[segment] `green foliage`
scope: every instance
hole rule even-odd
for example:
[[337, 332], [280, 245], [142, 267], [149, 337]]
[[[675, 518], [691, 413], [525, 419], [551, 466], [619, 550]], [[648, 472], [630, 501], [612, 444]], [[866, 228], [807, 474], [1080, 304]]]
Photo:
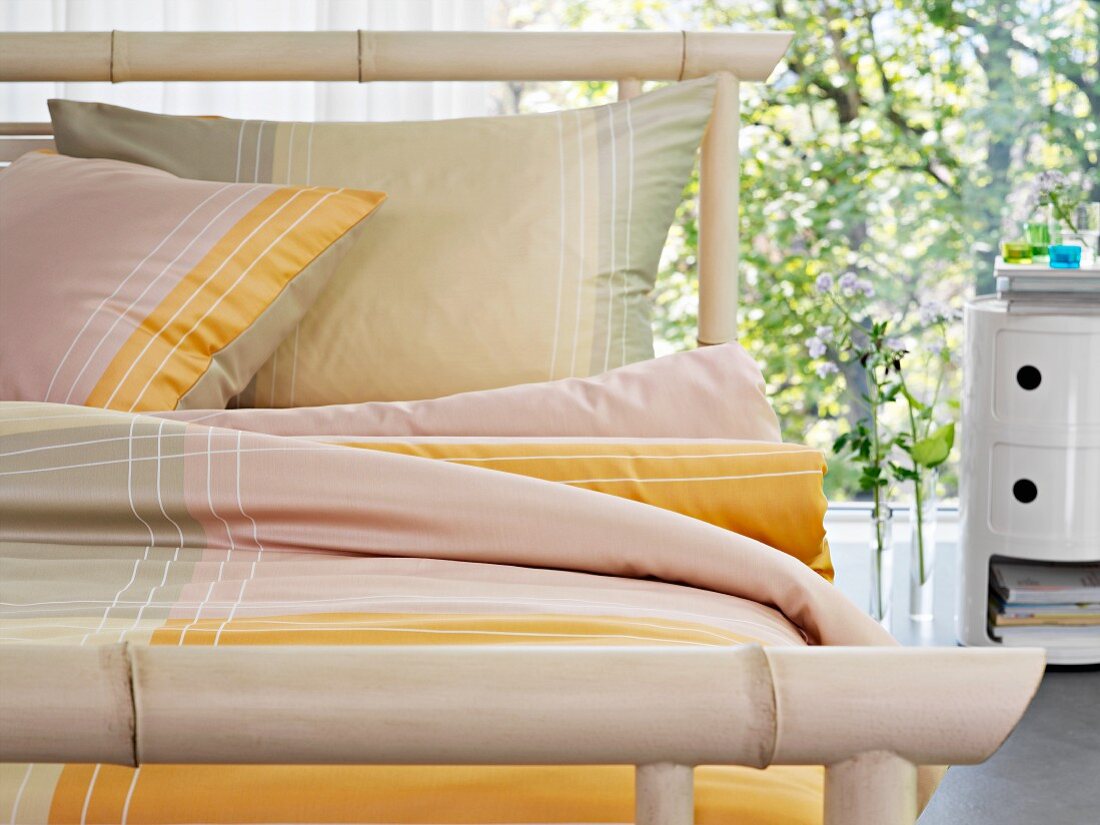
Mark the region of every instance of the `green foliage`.
[[955, 426], [954, 421], [940, 427], [924, 438], [911, 445], [909, 452], [914, 462], [923, 467], [934, 468], [944, 463], [949, 457], [955, 439]]
[[[909, 386], [905, 376], [914, 362], [902, 339], [894, 334], [893, 320], [875, 316], [873, 305], [874, 289], [870, 281], [848, 271], [839, 280], [823, 273], [814, 284], [825, 310], [828, 323], [818, 326], [806, 343], [808, 356], [817, 363], [816, 373], [821, 380], [839, 372], [841, 366], [861, 377], [866, 388], [847, 400], [857, 417], [852, 428], [833, 440], [833, 455], [848, 458], [859, 466], [858, 490], [871, 496], [874, 512], [878, 514], [893, 480], [913, 490], [919, 508], [923, 473], [946, 462], [954, 442], [954, 422], [934, 428], [941, 401], [942, 380], [950, 363], [942, 337], [929, 350], [937, 365], [937, 378], [930, 396], [922, 400]], [[954, 314], [938, 304], [921, 307], [920, 316], [927, 330], [943, 336]], [[899, 405], [903, 411], [901, 428], [891, 428], [887, 422], [888, 412]], [[907, 464], [897, 461], [902, 455], [909, 457]], [[927, 369], [933, 358], [921, 364]]]
[[[957, 395], [960, 372], [950, 361], [927, 357], [929, 333], [912, 319], [930, 299], [952, 306], [991, 287], [992, 262], [1012, 185], [1048, 168], [1071, 172], [1087, 183], [1089, 200], [1100, 200], [1100, 0], [560, 0], [501, 0], [504, 26], [602, 29], [769, 29], [794, 31], [796, 40], [769, 83], [742, 85], [742, 342], [761, 365], [786, 438], [827, 448], [847, 432], [859, 443], [860, 397], [867, 397], [866, 374], [858, 363], [842, 364], [839, 376], [818, 377], [803, 342], [828, 315], [813, 285], [818, 275], [851, 271], [875, 283], [875, 317], [889, 318], [893, 330], [906, 330], [907, 388], [917, 400], [936, 390], [942, 374], [942, 397]], [[690, 347], [695, 340], [695, 205], [681, 206], [656, 292], [657, 330], [663, 351]], [[855, 463], [833, 457], [826, 483], [831, 498], [868, 497], [885, 479], [865, 476]], [[953, 494], [956, 474], [947, 431], [934, 430], [934, 446], [909, 439], [922, 457], [936, 459], [946, 494]], [[962, 327], [954, 320], [947, 328], [948, 355], [961, 347]], [[923, 432], [930, 423], [915, 406], [916, 424]], [[901, 432], [909, 428], [901, 418], [888, 422]]]

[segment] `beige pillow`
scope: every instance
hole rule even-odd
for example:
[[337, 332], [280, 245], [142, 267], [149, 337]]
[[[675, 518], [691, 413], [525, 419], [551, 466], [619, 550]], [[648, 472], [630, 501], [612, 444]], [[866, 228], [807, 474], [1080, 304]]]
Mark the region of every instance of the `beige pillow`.
[[154, 115], [106, 105], [55, 100], [50, 103], [58, 149], [66, 154], [115, 158], [156, 166], [182, 176], [215, 180], [349, 186], [387, 191], [390, 201], [347, 255], [321, 298], [257, 375], [244, 401], [261, 407], [425, 398], [527, 382], [594, 374], [653, 355], [648, 298], [669, 226], [688, 178], [713, 103], [714, 81], [704, 79], [669, 86], [632, 100], [594, 108], [536, 115], [404, 123], [284, 123]]

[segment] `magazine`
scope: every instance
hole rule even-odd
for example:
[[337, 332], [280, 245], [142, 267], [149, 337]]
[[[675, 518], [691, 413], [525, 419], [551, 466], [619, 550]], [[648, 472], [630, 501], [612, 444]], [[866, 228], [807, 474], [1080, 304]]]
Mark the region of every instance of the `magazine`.
[[1070, 564], [1011, 561], [993, 561], [991, 587], [1003, 604], [1013, 606], [1025, 605], [1041, 606], [1100, 605], [1100, 563]]
[[1100, 563], [1073, 564], [994, 560], [991, 571], [989, 606], [990, 633], [1005, 645], [1070, 646], [1100, 647]]

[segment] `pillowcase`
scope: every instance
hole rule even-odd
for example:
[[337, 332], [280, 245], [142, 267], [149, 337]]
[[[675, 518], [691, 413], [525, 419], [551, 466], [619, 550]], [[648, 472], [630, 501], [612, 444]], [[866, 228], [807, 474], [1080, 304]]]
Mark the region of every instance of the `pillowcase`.
[[222, 406], [244, 387], [317, 297], [358, 226], [384, 199], [383, 193], [263, 184], [226, 184], [181, 179], [167, 172], [110, 160], [84, 160], [37, 151], [20, 157], [0, 177], [0, 400], [53, 401], [135, 411]]
[[738, 441], [638, 439], [541, 439], [415, 438], [331, 439], [347, 446], [399, 453], [515, 473], [610, 494], [671, 510], [750, 537], [798, 559], [832, 582], [833, 570], [824, 527], [827, 502], [822, 489], [826, 465], [822, 452], [801, 445]]
[[712, 438], [780, 442], [778, 421], [765, 395], [765, 384], [759, 368], [739, 344], [731, 343], [674, 354], [622, 367], [596, 377], [567, 379], [455, 395], [447, 398], [406, 402], [380, 402], [287, 410], [247, 409], [172, 414], [167, 417], [204, 423], [208, 425], [288, 436], [485, 436], [655, 438]]
[[53, 100], [50, 105], [57, 147], [67, 154], [121, 159], [152, 165], [189, 178], [361, 187], [386, 191], [392, 199], [373, 230], [354, 246], [322, 297], [257, 376], [243, 403], [273, 407], [430, 398], [481, 389], [592, 374], [653, 356], [649, 301], [663, 245], [713, 106], [714, 82], [706, 78], [672, 85], [628, 101], [588, 109], [532, 115], [404, 123], [284, 123], [154, 115], [101, 104]]

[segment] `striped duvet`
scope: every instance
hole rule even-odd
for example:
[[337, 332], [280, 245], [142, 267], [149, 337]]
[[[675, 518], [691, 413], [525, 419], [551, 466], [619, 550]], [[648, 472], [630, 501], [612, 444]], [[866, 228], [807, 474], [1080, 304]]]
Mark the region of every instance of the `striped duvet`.
[[[805, 563], [758, 540], [676, 513], [559, 477], [556, 482], [425, 454], [418, 446], [311, 439], [306, 425], [298, 436], [277, 436], [116, 412], [46, 404], [0, 403], [0, 637], [2, 643], [195, 645], [438, 644], [734, 645], [881, 644], [890, 640]], [[562, 823], [629, 821], [632, 809], [630, 768], [279, 767], [219, 766], [3, 765], [0, 769], [0, 820], [16, 822], [181, 822]], [[817, 768], [700, 768], [696, 775], [699, 823], [806, 823], [820, 821], [821, 774]], [[751, 450], [741, 450], [744, 469], [731, 469], [730, 510], [757, 508], [746, 477], [760, 474]], [[689, 464], [656, 483], [673, 484], [702, 469]], [[764, 539], [778, 545], [787, 540], [778, 527]], [[771, 486], [765, 496], [782, 498], [786, 488]]]

